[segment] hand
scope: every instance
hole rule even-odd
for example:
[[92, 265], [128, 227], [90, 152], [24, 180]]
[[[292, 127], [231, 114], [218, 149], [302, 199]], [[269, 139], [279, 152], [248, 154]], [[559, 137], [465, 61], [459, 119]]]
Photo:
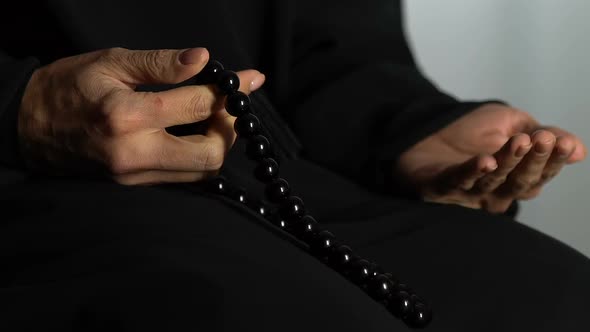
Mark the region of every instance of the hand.
[[[209, 55], [206, 49], [136, 51], [119, 48], [113, 48], [61, 59], [34, 72], [26, 88], [19, 111], [19, 140], [24, 159], [30, 168], [55, 174], [104, 171], [121, 184], [142, 184], [197, 181], [216, 173], [235, 139], [233, 125], [234, 119], [223, 108], [223, 100], [218, 100], [211, 86], [186, 86], [160, 92], [138, 92], [133, 90], [140, 84], [175, 84], [185, 81], [200, 72], [208, 61]], [[171, 135], [164, 129], [176, 125], [199, 122], [207, 119], [209, 124], [206, 134], [179, 137]], [[240, 90], [248, 94], [263, 84], [265, 76], [255, 70], [247, 70], [238, 73], [241, 83]]]
[[459, 119], [415, 145], [400, 157], [395, 171], [398, 178], [403, 179], [427, 201], [456, 204], [472, 208], [482, 208], [493, 213], [504, 213], [515, 199], [530, 199], [539, 195], [544, 185], [559, 173], [564, 165], [581, 161], [586, 157], [587, 151], [585, 146], [579, 138], [564, 130], [554, 127], [542, 126], [527, 113], [510, 107], [498, 104], [487, 104]]

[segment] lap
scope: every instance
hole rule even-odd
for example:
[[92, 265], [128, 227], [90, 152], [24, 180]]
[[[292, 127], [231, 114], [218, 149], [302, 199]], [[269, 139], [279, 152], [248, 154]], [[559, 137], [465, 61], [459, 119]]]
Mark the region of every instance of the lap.
[[[181, 190], [160, 188], [131, 188], [102, 183], [34, 181], [5, 189], [5, 202], [12, 202], [0, 231], [0, 246], [7, 273], [2, 278], [0, 301], [5, 309], [1, 321], [20, 320], [22, 324], [41, 324], [43, 319], [57, 327], [118, 324], [146, 329], [194, 326], [213, 326], [220, 330], [240, 330], [247, 326], [256, 326], [257, 330], [330, 330], [355, 331], [406, 330], [403, 325], [346, 280], [311, 257], [288, 236], [269, 226], [256, 216], [228, 202]], [[344, 180], [305, 164], [283, 167], [288, 174], [298, 173], [297, 188], [312, 210], [340, 237], [363, 255], [379, 263], [415, 288], [433, 303], [435, 314], [432, 331], [479, 329], [483, 323], [495, 330], [566, 330], [568, 324], [582, 324], [583, 297], [590, 295], [585, 282], [590, 276], [588, 260], [563, 244], [511, 220], [457, 207], [394, 200], [371, 194]], [[313, 183], [321, 176], [325, 187]], [[11, 211], [19, 213], [10, 218]]]
[[352, 284], [310, 256], [283, 233], [267, 226], [263, 220], [224, 201], [185, 191], [156, 188], [129, 188], [100, 183], [56, 183], [21, 185], [12, 197], [27, 197], [31, 200], [49, 202], [39, 214], [20, 213], [21, 217], [11, 218], [2, 226], [0, 244], [3, 253], [8, 253], [5, 267], [10, 273], [2, 282], [0, 300], [3, 311], [0, 326], [18, 320], [23, 331], [43, 326], [53, 329], [74, 326], [75, 330], [91, 326], [154, 330], [171, 328], [206, 327], [212, 330], [241, 330], [249, 326], [261, 331], [299, 331], [311, 328], [330, 330], [335, 326], [344, 331], [376, 331], [385, 326], [404, 332], [404, 326]]
[[[525, 330], [546, 331], [576, 331], [589, 324], [582, 318], [587, 307], [586, 300], [590, 295], [590, 285], [584, 281], [590, 279], [590, 260], [570, 247], [507, 216], [490, 214], [483, 211], [454, 206], [386, 198], [366, 192], [343, 180], [330, 176], [322, 170], [309, 171], [305, 173], [321, 173], [301, 183], [308, 186], [301, 188], [319, 210], [335, 234], [344, 239], [360, 254], [375, 261], [407, 283], [432, 302], [436, 316], [429, 328], [434, 331], [480, 330], [484, 324], [494, 331], [521, 331]], [[314, 179], [322, 179], [324, 190], [315, 189]], [[314, 165], [299, 165], [306, 170]], [[331, 191], [331, 186], [339, 189]]]
[[590, 278], [590, 261], [585, 256], [556, 240], [513, 220], [459, 207], [441, 206], [427, 204], [405, 219], [405, 227], [396, 226], [382, 218], [352, 226], [348, 224], [333, 225], [333, 229], [344, 237], [350, 238], [356, 250], [368, 257], [372, 257], [384, 267], [415, 288], [418, 292], [431, 301], [436, 316], [430, 327], [434, 331], [467, 331], [478, 330], [501, 331], [572, 331], [587, 330], [590, 325], [583, 317], [587, 309], [587, 299], [590, 295], [590, 287], [586, 281]]

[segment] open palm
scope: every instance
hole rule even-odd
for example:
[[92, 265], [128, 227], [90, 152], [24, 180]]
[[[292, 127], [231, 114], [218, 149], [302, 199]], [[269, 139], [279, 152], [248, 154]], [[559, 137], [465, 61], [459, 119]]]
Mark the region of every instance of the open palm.
[[500, 213], [505, 211], [515, 199], [529, 199], [537, 196], [545, 183], [558, 174], [564, 165], [581, 161], [586, 157], [586, 148], [580, 139], [567, 131], [555, 127], [543, 126], [527, 113], [501, 104], [487, 104], [464, 116], [415, 145], [401, 156], [395, 168], [396, 176], [405, 181], [421, 195], [424, 200], [445, 203], [457, 204], [473, 208], [482, 208], [493, 213]]

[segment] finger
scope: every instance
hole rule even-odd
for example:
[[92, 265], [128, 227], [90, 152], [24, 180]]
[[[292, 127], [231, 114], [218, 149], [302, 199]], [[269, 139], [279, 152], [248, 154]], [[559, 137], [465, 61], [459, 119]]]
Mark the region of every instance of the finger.
[[519, 199], [530, 199], [539, 195], [541, 191], [541, 187], [552, 179], [557, 176], [568, 160], [575, 149], [575, 141], [570, 137], [565, 137], [563, 136], [558, 138], [552, 153], [544, 169], [543, 169], [541, 177], [538, 183], [531, 189], [517, 197]]
[[153, 93], [147, 92], [135, 92], [135, 98], [128, 100], [132, 107], [143, 116], [145, 123], [141, 124], [145, 128], [165, 128], [177, 125], [193, 123], [202, 121], [208, 118], [214, 113], [223, 109], [223, 98], [216, 95], [214, 89], [210, 86], [203, 85], [201, 86], [186, 86], [160, 92]]
[[497, 166], [496, 160], [491, 155], [482, 155], [480, 156], [476, 156], [463, 163], [445, 170], [440, 176], [438, 191], [442, 193], [457, 189], [470, 190], [477, 180], [489, 172], [493, 171]]
[[236, 118], [232, 116], [224, 110], [222, 110], [214, 115], [211, 120], [210, 125], [206, 134], [209, 138], [220, 140], [224, 142], [226, 153], [232, 147], [237, 137], [234, 127], [234, 125]]
[[237, 72], [238, 76], [240, 80], [240, 85], [239, 90], [246, 94], [250, 94], [250, 93], [255, 91], [261, 87], [264, 83], [266, 78], [264, 74], [261, 73], [257, 70], [251, 69], [247, 69], [249, 70], [245, 70]]
[[[208, 118], [214, 113], [223, 109], [224, 99], [216, 95], [215, 90], [210, 86], [202, 85], [200, 86], [184, 86], [160, 92], [136, 92], [129, 90], [119, 90], [116, 94], [112, 94], [109, 109], [109, 122], [111, 130], [124, 133], [143, 128], [165, 128], [177, 125], [199, 122]], [[240, 89], [247, 94], [260, 87], [264, 82], [265, 76], [256, 70], [245, 70], [238, 73], [241, 82]]]
[[522, 200], [529, 200], [536, 197], [540, 195], [544, 187], [545, 186], [541, 185], [537, 184], [527, 191], [514, 197], [515, 199]]
[[586, 158], [588, 153], [586, 145], [583, 142], [579, 137], [569, 132], [557, 127], [548, 126], [543, 128], [550, 131], [556, 136], [560, 136], [567, 137], [573, 139], [575, 143], [575, 147], [574, 151], [570, 157], [568, 158], [567, 163], [569, 164], [582, 161]]
[[123, 174], [151, 170], [183, 171], [190, 172], [219, 170], [223, 162], [226, 151], [226, 145], [224, 141], [216, 137], [209, 137], [202, 135], [195, 135], [189, 139], [185, 139], [174, 136], [161, 130], [154, 132], [126, 136], [114, 139], [109, 144], [110, 150], [105, 161], [113, 174]]
[[195, 48], [179, 50], [173, 49], [143, 50], [132, 50], [121, 48], [114, 48], [106, 51], [101, 58], [101, 62], [108, 71], [110, 75], [130, 85], [149, 84], [175, 84], [187, 80], [201, 71], [207, 63], [209, 58], [209, 52], [204, 48]]
[[550, 156], [556, 142], [556, 138], [551, 132], [544, 130], [539, 130], [532, 135], [532, 142], [533, 146], [531, 150], [515, 168], [509, 175], [507, 181], [497, 189], [498, 194], [511, 197], [516, 197], [534, 187], [540, 180], [544, 168]]
[[504, 183], [509, 173], [513, 170], [532, 147], [531, 141], [529, 136], [525, 134], [521, 134], [511, 137], [507, 142], [494, 156], [498, 162], [498, 168], [492, 172], [479, 179], [474, 186], [474, 191], [481, 193], [489, 193], [495, 190], [503, 183]]
[[552, 153], [544, 169], [540, 180], [540, 184], [545, 183], [558, 174], [560, 170], [564, 167], [567, 161], [571, 156], [574, 152], [576, 147], [576, 143], [572, 137], [562, 136], [558, 137], [554, 148]]
[[[218, 113], [214, 114], [209, 120], [209, 127], [207, 130], [206, 136], [212, 139], [216, 139], [221, 140], [224, 142], [227, 152], [235, 142], [237, 135], [234, 129], [234, 123], [236, 118], [232, 116], [224, 110], [223, 110]], [[191, 142], [198, 142], [202, 140], [202, 137], [199, 135], [189, 135], [187, 136], [179, 136], [183, 139], [187, 140]]]
[[117, 183], [125, 185], [150, 185], [168, 183], [183, 183], [200, 181], [214, 176], [218, 173], [214, 171], [208, 172], [187, 172], [169, 171], [151, 170], [149, 171], [140, 171], [140, 172], [124, 174], [115, 176], [113, 178]]
[[[214, 113], [223, 109], [224, 98], [217, 96], [214, 89], [210, 86], [187, 86], [156, 93], [143, 93], [144, 101], [153, 108], [154, 112], [147, 112], [147, 114], [152, 114], [153, 125], [157, 128], [163, 128], [176, 125], [192, 123], [202, 121], [208, 118]], [[240, 80], [240, 91], [249, 94], [260, 87], [265, 82], [265, 76], [256, 70], [248, 69], [237, 73]]]
[[506, 212], [514, 200], [513, 198], [501, 198], [495, 197], [495, 199], [491, 200], [482, 200], [481, 205], [482, 209], [494, 214], [498, 214]]

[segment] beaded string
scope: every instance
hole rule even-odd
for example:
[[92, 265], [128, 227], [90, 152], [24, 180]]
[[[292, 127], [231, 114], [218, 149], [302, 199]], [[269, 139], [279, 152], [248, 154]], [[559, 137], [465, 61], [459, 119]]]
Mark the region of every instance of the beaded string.
[[262, 134], [260, 119], [250, 111], [251, 102], [249, 96], [237, 90], [240, 84], [237, 74], [230, 70], [226, 70], [220, 62], [211, 60], [195, 78], [196, 84], [214, 84], [222, 95], [226, 96], [225, 107], [229, 114], [236, 117], [234, 128], [239, 138], [247, 140], [246, 151], [248, 158], [258, 163], [254, 172], [255, 177], [265, 185], [265, 197], [274, 204], [276, 213], [272, 213], [269, 207], [259, 201], [249, 199], [245, 190], [234, 186], [223, 177], [219, 176], [208, 182], [209, 190], [216, 194], [227, 196], [244, 204], [277, 227], [289, 233], [305, 244], [311, 254], [322, 262], [338, 272], [365, 291], [373, 299], [386, 307], [388, 311], [412, 328], [425, 328], [433, 318], [430, 306], [406, 285], [374, 263], [355, 254], [350, 247], [338, 240], [334, 234], [321, 226], [312, 216], [307, 213], [302, 199], [291, 194], [289, 183], [279, 176], [279, 165], [273, 157], [269, 138]]

